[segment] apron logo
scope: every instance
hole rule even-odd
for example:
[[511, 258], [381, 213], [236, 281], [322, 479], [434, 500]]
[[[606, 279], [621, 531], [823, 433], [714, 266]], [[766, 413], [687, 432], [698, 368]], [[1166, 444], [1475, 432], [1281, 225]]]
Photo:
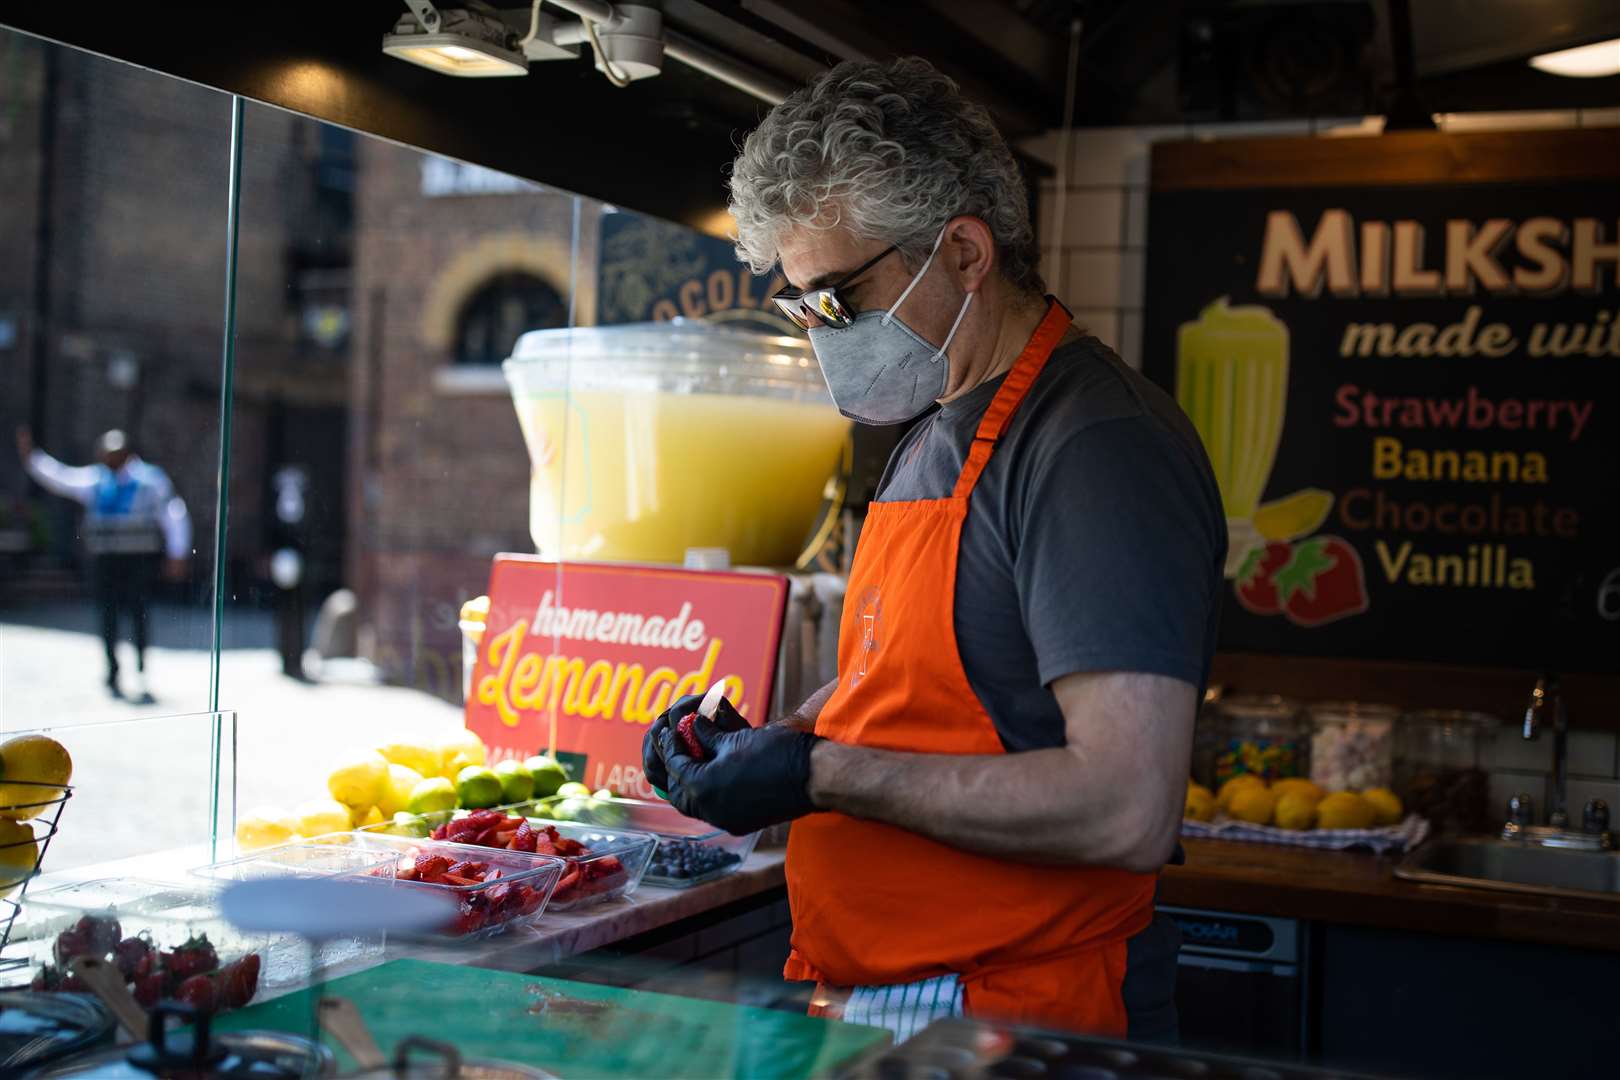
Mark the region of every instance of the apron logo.
[[881, 643], [880, 634], [882, 619], [881, 591], [875, 586], [867, 589], [861, 596], [856, 611], [856, 628], [860, 635], [860, 652], [856, 669], [850, 676], [850, 687], [854, 687], [867, 675], [869, 665]]

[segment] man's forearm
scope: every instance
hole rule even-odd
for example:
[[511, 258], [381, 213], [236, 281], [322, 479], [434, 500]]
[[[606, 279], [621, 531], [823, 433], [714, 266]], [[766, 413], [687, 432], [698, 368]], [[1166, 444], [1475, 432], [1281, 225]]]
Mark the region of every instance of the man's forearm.
[[817, 745], [812, 757], [810, 797], [818, 807], [902, 827], [959, 849], [1032, 862], [1109, 865], [1143, 872], [1157, 869], [1168, 857], [1180, 806], [1167, 829], [1164, 799], [1144, 798], [1130, 789], [1131, 777], [1097, 775], [1073, 749], [1059, 748], [991, 756], [906, 753], [855, 747], [828, 741]]
[[804, 731], [813, 731], [820, 712], [837, 688], [837, 680], [833, 680], [821, 687], [792, 712], [781, 717], [775, 722]]

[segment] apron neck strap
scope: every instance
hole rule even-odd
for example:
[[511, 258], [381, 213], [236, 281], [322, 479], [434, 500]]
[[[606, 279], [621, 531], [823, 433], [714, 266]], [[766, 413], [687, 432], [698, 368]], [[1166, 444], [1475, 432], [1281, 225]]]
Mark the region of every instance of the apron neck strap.
[[1049, 296], [1046, 314], [1008, 373], [982, 418], [953, 492], [953, 498], [963, 498], [970, 495], [990, 457], [996, 443], [1004, 432], [1055, 348], [1071, 324], [1071, 314], [1058, 300]]

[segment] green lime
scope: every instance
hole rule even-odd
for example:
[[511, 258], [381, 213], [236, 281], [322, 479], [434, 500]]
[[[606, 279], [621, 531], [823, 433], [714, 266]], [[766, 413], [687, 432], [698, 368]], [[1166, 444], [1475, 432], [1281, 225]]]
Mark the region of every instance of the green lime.
[[471, 809], [485, 808], [497, 805], [502, 801], [503, 789], [501, 778], [492, 770], [485, 766], [469, 765], [458, 772], [456, 783], [456, 793], [462, 808]]
[[502, 789], [502, 801], [509, 804], [523, 802], [531, 798], [534, 791], [535, 782], [533, 773], [521, 762], [510, 758], [499, 763], [494, 768], [495, 774], [500, 778]]
[[379, 831], [391, 835], [415, 838], [425, 838], [431, 833], [427, 822], [418, 815], [403, 811], [394, 813], [391, 821], [380, 827]]
[[569, 782], [560, 785], [555, 794], [564, 797], [590, 798], [592, 794], [591, 790], [584, 784], [576, 782]]
[[450, 780], [442, 777], [433, 777], [421, 781], [412, 790], [405, 809], [412, 814], [425, 814], [456, 809], [457, 804], [457, 794], [455, 786]]
[[558, 789], [569, 780], [566, 768], [554, 758], [548, 755], [535, 755], [523, 763], [531, 772], [534, 782], [533, 796], [539, 798], [548, 797], [557, 793]]

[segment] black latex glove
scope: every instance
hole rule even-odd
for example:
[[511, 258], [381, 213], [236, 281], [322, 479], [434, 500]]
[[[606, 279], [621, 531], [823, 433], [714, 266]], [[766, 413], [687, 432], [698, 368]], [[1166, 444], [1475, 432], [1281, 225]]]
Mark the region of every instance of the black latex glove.
[[[740, 836], [811, 813], [816, 809], [808, 794], [811, 752], [821, 737], [779, 724], [728, 730], [699, 716], [693, 731], [708, 756], [700, 761], [687, 754], [670, 723], [654, 733], [663, 762], [670, 801], [680, 812]], [[717, 717], [738, 715], [724, 701]]]
[[[643, 747], [643, 768], [648, 783], [666, 793], [669, 789], [669, 781], [664, 761], [659, 751], [659, 733], [666, 728], [672, 731], [682, 718], [695, 712], [703, 700], [697, 695], [687, 695], [677, 700], [655, 719], [644, 736]], [[727, 699], [721, 698], [716, 710], [715, 723], [723, 731], [737, 731], [750, 727], [748, 721], [735, 710]]]

